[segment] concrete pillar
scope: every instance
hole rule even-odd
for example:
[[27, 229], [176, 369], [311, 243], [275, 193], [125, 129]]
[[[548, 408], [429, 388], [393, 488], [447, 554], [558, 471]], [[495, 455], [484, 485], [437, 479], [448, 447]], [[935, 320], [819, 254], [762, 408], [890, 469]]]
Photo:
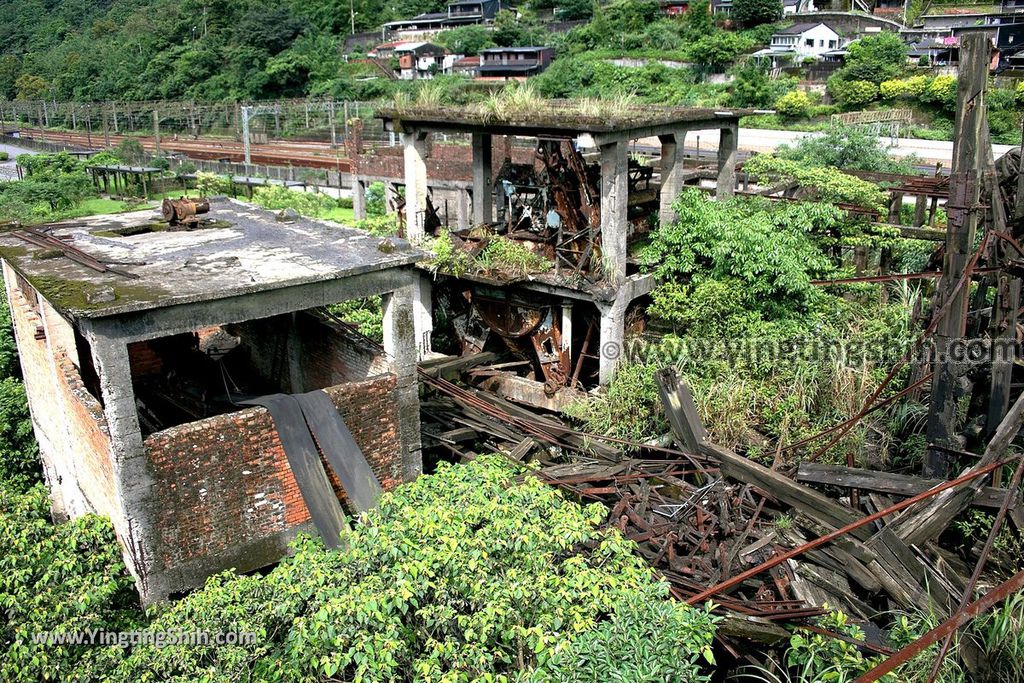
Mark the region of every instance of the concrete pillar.
[[731, 197], [735, 194], [736, 182], [735, 168], [737, 160], [738, 124], [734, 124], [727, 127], [721, 128], [718, 152], [718, 164], [719, 168], [716, 197]]
[[624, 280], [626, 272], [626, 253], [628, 222], [627, 212], [628, 206], [628, 143], [621, 141], [600, 146], [601, 184], [601, 246], [603, 274], [610, 284], [618, 284]]
[[684, 149], [685, 137], [685, 131], [674, 134], [659, 136], [661, 143], [661, 181], [659, 219], [662, 225], [666, 225], [675, 221], [676, 217], [672, 204], [681, 192], [683, 185], [683, 164], [682, 153]]
[[424, 236], [424, 213], [427, 197], [427, 177], [426, 162], [429, 152], [428, 148], [429, 134], [417, 131], [409, 133], [401, 133], [404, 154], [406, 195], [405, 199], [406, 227], [406, 239], [417, 240]]
[[473, 180], [473, 222], [477, 225], [493, 220], [493, 206], [492, 141], [491, 134], [472, 133]]
[[99, 378], [101, 396], [111, 444], [114, 487], [122, 506], [125, 527], [117, 530], [124, 546], [134, 550], [125, 556], [126, 565], [135, 578], [144, 602], [166, 598], [170, 591], [169, 578], [158, 569], [158, 558], [152, 557], [148, 551], [156, 546], [155, 538], [159, 536], [158, 521], [160, 513], [153, 500], [154, 483], [149, 473], [149, 463], [145, 452], [134, 395], [127, 344], [103, 326], [84, 322], [82, 331], [90, 346], [93, 362]]
[[362, 220], [366, 218], [366, 185], [364, 181], [354, 177], [352, 186], [353, 206], [354, 215], [356, 220]]
[[419, 284], [414, 282], [383, 296], [383, 339], [385, 352], [391, 360], [397, 383], [396, 391], [399, 403], [399, 435], [402, 446], [403, 474], [404, 481], [410, 481], [423, 473], [418, 398], [417, 360], [416, 301], [419, 297]]
[[612, 304], [599, 304], [600, 320], [600, 334], [598, 351], [599, 355], [599, 384], [604, 387], [611, 382], [615, 375], [620, 360], [624, 353], [624, 323], [626, 303], [625, 297], [620, 296]]
[[463, 188], [456, 189], [456, 225], [459, 230], [464, 229], [469, 227], [469, 192]]
[[570, 364], [572, 360], [572, 340], [573, 330], [572, 323], [573, 305], [571, 301], [567, 299], [562, 302], [561, 319], [561, 349], [566, 353]]

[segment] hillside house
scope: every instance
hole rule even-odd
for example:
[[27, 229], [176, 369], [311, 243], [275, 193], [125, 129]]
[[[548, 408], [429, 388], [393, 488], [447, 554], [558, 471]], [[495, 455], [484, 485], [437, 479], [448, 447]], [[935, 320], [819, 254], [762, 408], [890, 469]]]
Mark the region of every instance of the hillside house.
[[412, 42], [399, 45], [394, 48], [393, 55], [399, 59], [399, 68], [398, 75], [401, 80], [431, 79], [436, 73], [443, 72], [446, 50], [438, 45], [426, 42]]
[[755, 55], [761, 57], [768, 56], [774, 58], [788, 55], [793, 61], [801, 61], [807, 58], [820, 60], [826, 53], [840, 49], [843, 45], [843, 40], [837, 32], [826, 24], [820, 23], [799, 23], [779, 31], [772, 36], [769, 49], [758, 51]]
[[383, 38], [392, 37], [409, 39], [428, 38], [442, 31], [468, 25], [490, 23], [500, 10], [508, 8], [499, 0], [458, 0], [449, 3], [446, 10], [441, 12], [425, 13], [410, 18], [385, 23], [382, 27]]
[[535, 46], [533, 47], [510, 47], [492, 48], [481, 51], [481, 59], [478, 74], [482, 77], [511, 78], [526, 77], [540, 73], [549, 66], [554, 56], [554, 48]]

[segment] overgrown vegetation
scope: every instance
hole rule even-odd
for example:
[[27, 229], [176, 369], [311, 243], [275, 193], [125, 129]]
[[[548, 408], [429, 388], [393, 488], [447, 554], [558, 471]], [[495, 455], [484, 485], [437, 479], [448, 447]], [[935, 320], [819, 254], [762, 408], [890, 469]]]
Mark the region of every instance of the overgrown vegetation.
[[[830, 203], [842, 201], [876, 208], [882, 198], [877, 187], [831, 168], [811, 166], [799, 161], [762, 155], [746, 164], [754, 177], [793, 178], [814, 189], [821, 201], [773, 202], [753, 196], [709, 203], [699, 190], [686, 190], [675, 203], [678, 221], [657, 227], [639, 258], [659, 280], [648, 311], [666, 334], [635, 340], [627, 364], [604, 393], [569, 408], [592, 431], [638, 440], [655, 438], [666, 432], [653, 375], [662, 366], [674, 364], [693, 388], [699, 408], [715, 441], [756, 458], [775, 459], [780, 447], [845, 419], [858, 410], [910, 340], [909, 315], [913, 295], [909, 287], [883, 304], [873, 286], [828, 291], [812, 282], [842, 274], [835, 254], [852, 245], [898, 246], [899, 239], [865, 233], [861, 222]], [[896, 458], [898, 449], [863, 426], [835, 446], [826, 457], [844, 459], [849, 452], [860, 460]]]

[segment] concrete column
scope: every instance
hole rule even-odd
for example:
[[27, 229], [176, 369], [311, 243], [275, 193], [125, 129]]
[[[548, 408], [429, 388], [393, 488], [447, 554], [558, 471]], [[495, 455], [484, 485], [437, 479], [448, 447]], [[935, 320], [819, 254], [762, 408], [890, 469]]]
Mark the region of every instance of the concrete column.
[[427, 177], [426, 160], [428, 156], [428, 142], [429, 134], [415, 131], [410, 133], [402, 133], [401, 137], [404, 153], [406, 194], [405, 201], [406, 223], [406, 239], [417, 240], [424, 236], [424, 213], [427, 197]]
[[737, 160], [738, 124], [734, 124], [727, 127], [721, 128], [718, 152], [718, 164], [719, 168], [716, 197], [730, 197], [735, 194], [736, 182], [735, 168]]
[[493, 205], [492, 138], [490, 134], [472, 133], [473, 180], [473, 223], [477, 225], [493, 220]]
[[604, 387], [611, 382], [615, 375], [620, 360], [624, 353], [624, 323], [626, 303], [625, 297], [619, 296], [613, 304], [598, 305], [600, 313], [600, 334], [598, 351], [599, 355], [599, 384]]
[[621, 141], [600, 146], [601, 184], [601, 245], [603, 274], [609, 283], [614, 285], [623, 281], [626, 273], [626, 253], [628, 222], [627, 212], [628, 204], [628, 143]]
[[356, 220], [362, 220], [366, 218], [366, 185], [364, 181], [354, 177], [352, 186], [353, 200], [353, 207], [354, 215]]
[[682, 131], [674, 134], [659, 136], [661, 143], [661, 179], [659, 220], [662, 225], [670, 224], [675, 221], [676, 215], [672, 208], [672, 204], [681, 192], [683, 185], [683, 163], [682, 154], [684, 147], [686, 132]]
[[563, 301], [561, 309], [561, 348], [567, 355], [568, 361], [572, 362], [572, 340], [573, 330], [572, 323], [573, 305], [571, 300], [567, 299]]
[[463, 188], [456, 189], [456, 225], [459, 230], [464, 229], [469, 227], [469, 192]]
[[159, 514], [153, 499], [154, 483], [149, 472], [149, 464], [144, 447], [135, 400], [127, 343], [102, 325], [83, 322], [82, 333], [89, 342], [94, 365], [99, 378], [101, 396], [110, 437], [115, 491], [121, 503], [124, 517], [124, 528], [118, 529], [123, 545], [133, 550], [125, 558], [126, 565], [135, 578], [144, 603], [165, 598], [171, 590], [168, 577], [157, 568], [158, 558], [150, 556], [149, 551], [156, 546], [159, 535]]
[[397, 386], [399, 422], [399, 435], [402, 446], [403, 478], [407, 481], [414, 479], [422, 473], [421, 443], [416, 364], [417, 360], [416, 302], [419, 297], [419, 284], [414, 282], [383, 296], [383, 334], [384, 348], [392, 363], [392, 368], [397, 378]]

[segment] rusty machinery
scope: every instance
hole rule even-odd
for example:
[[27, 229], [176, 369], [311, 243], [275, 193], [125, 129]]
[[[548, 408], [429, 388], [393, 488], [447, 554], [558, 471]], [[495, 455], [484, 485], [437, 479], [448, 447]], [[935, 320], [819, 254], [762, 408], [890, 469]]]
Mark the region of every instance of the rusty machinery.
[[464, 291], [463, 296], [469, 303], [468, 309], [453, 318], [453, 326], [462, 346], [463, 355], [482, 352], [491, 334], [496, 334], [513, 353], [536, 361], [539, 378], [543, 377], [545, 393], [550, 396], [569, 383], [569, 353], [563, 348], [559, 319], [554, 305], [529, 301], [500, 289], [479, 286], [471, 290]]
[[[601, 209], [600, 204], [600, 169], [598, 164], [590, 163], [572, 143], [564, 140], [539, 139], [536, 150], [536, 164], [518, 164], [506, 159], [496, 175], [495, 187], [498, 203], [499, 229], [510, 237], [545, 243], [545, 254], [554, 260], [558, 269], [567, 268], [574, 274], [589, 279], [601, 277], [600, 256]], [[631, 220], [644, 219], [650, 214], [656, 194], [649, 186], [654, 170], [631, 158], [628, 167], [628, 184], [631, 208]]]
[[208, 213], [210, 209], [209, 201], [205, 198], [195, 199], [183, 198], [177, 199], [164, 198], [161, 208], [163, 218], [173, 227], [178, 227], [188, 230], [193, 229], [200, 224], [200, 215]]

